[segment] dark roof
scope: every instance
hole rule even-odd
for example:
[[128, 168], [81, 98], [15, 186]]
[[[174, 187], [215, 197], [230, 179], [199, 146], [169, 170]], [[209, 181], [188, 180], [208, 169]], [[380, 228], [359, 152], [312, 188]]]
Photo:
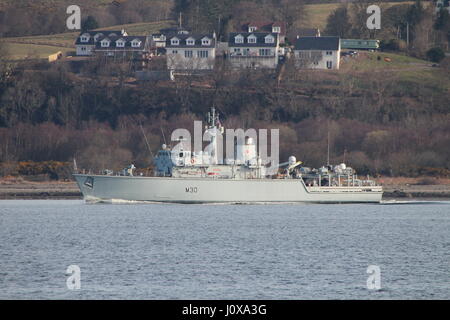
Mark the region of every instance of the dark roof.
[[[276, 47], [277, 45], [278, 34], [276, 33], [262, 32], [232, 32], [234, 33], [229, 33], [229, 42], [228, 40], [229, 47]], [[272, 35], [275, 39], [274, 38], [274, 43], [265, 43], [265, 38], [268, 35]], [[235, 41], [235, 37], [239, 35], [241, 35], [245, 38], [243, 43], [236, 43]], [[255, 35], [257, 39], [256, 43], [248, 43], [248, 37], [251, 35]]]
[[248, 28], [251, 26], [257, 28], [256, 32], [272, 32], [272, 27], [280, 27], [280, 34], [283, 36], [287, 35], [286, 34], [286, 23], [284, 22], [274, 22], [254, 21], [250, 21], [250, 22], [243, 24], [241, 29], [245, 32], [248, 32]]
[[[145, 49], [148, 44], [148, 38], [145, 36], [122, 36], [116, 38], [110, 39], [112, 38], [105, 37], [97, 42], [96, 45], [96, 50], [99, 51], [106, 51], [114, 49], [115, 50], [137, 50], [141, 51]], [[102, 47], [100, 42], [104, 39], [109, 39], [111, 42], [109, 47]], [[131, 43], [134, 39], [139, 39], [141, 42], [139, 47], [133, 47], [132, 48]], [[116, 42], [116, 41], [122, 38], [125, 42], [125, 46], [123, 47], [117, 47]]]
[[295, 46], [295, 50], [338, 50], [340, 45], [340, 41], [339, 37], [301, 37], [296, 40]]
[[[93, 30], [89, 30], [87, 31], [82, 31], [79, 36], [78, 36], [75, 44], [78, 45], [93, 45], [95, 44], [94, 39], [93, 39], [95, 35], [100, 34], [99, 40], [103, 39], [104, 37], [108, 37], [111, 35], [115, 34], [116, 38], [122, 36], [125, 31], [123, 30], [96, 30], [98, 31]], [[90, 37], [88, 42], [81, 42], [81, 36], [85, 34], [89, 34]]]
[[[215, 35], [213, 34], [176, 34], [174, 35], [169, 36], [171, 37], [166, 37], [166, 47], [169, 48], [200, 48], [198, 47], [207, 48], [211, 48], [215, 47], [216, 43], [215, 42]], [[211, 41], [210, 40], [210, 45], [202, 45], [202, 42], [201, 42], [204, 37], [208, 37]], [[180, 41], [179, 45], [171, 45], [171, 39], [175, 38], [175, 37], [179, 39]], [[187, 45], [185, 41], [189, 38], [193, 38], [195, 40], [195, 44], [193, 45]]]

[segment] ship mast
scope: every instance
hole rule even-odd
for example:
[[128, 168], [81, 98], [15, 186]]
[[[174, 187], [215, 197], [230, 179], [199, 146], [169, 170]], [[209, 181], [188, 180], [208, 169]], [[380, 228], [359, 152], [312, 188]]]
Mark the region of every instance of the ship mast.
[[[220, 114], [216, 113], [215, 107], [212, 107], [210, 112], [208, 112], [208, 125], [205, 133], [210, 136], [210, 140], [211, 142], [207, 148], [210, 155], [210, 159], [212, 164], [223, 164], [223, 159], [218, 156], [222, 155], [222, 152], [219, 152], [218, 137], [219, 139], [219, 144], [223, 141], [221, 136], [223, 132], [223, 128], [220, 123], [219, 119], [219, 115]], [[221, 148], [224, 146], [220, 146]]]

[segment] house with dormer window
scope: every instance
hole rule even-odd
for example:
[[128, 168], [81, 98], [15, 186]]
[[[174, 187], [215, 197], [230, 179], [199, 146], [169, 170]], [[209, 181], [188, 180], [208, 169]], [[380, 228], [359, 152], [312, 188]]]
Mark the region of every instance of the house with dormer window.
[[273, 33], [278, 34], [279, 42], [281, 44], [285, 43], [286, 35], [286, 22], [269, 22], [253, 21], [245, 24], [241, 26], [241, 31], [251, 33], [255, 32], [262, 33]]
[[216, 34], [178, 34], [168, 38], [165, 46], [166, 50], [167, 68], [170, 70], [212, 70], [214, 66], [216, 54]]
[[190, 33], [191, 32], [187, 29], [179, 27], [169, 27], [171, 28], [166, 28], [160, 29], [158, 33], [155, 33], [151, 35], [152, 42], [151, 45], [154, 48], [165, 48], [167, 39], [177, 34], [186, 35]]
[[[110, 41], [115, 41], [119, 38], [123, 36], [127, 36], [126, 30], [114, 31], [109, 31], [99, 30], [97, 31], [85, 31], [81, 32], [77, 39], [75, 43], [76, 51], [76, 56], [92, 56], [95, 50], [97, 42], [101, 41], [107, 37]], [[106, 47], [106, 41], [105, 44]]]
[[150, 51], [150, 41], [149, 37], [143, 36], [122, 36], [116, 39], [113, 39], [106, 37], [96, 43], [94, 51], [97, 55], [115, 58], [116, 59], [125, 59], [142, 60], [146, 59]]
[[228, 57], [232, 66], [236, 68], [266, 68], [273, 69], [277, 67], [279, 59], [279, 35], [275, 33], [245, 32], [229, 33], [228, 48]]

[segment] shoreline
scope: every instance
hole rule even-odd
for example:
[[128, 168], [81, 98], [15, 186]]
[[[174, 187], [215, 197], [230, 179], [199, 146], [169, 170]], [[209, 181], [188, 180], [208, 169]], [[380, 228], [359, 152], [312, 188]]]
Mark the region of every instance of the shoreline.
[[[82, 200], [82, 195], [76, 183], [72, 181], [66, 182], [42, 182], [20, 181], [0, 181], [0, 200], [54, 200]], [[450, 184], [427, 185], [393, 184], [383, 185], [384, 189], [383, 200], [387, 200], [398, 199], [402, 200], [413, 199], [421, 199], [419, 200], [430, 199], [439, 200], [443, 201], [450, 200]]]

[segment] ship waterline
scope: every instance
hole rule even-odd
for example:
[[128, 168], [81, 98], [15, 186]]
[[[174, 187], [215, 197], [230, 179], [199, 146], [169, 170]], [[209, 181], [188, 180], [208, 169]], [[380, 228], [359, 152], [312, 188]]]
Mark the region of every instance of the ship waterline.
[[382, 196], [382, 186], [326, 186], [318, 187], [305, 185], [303, 179], [230, 179], [196, 178], [155, 177], [117, 176], [80, 174], [73, 174], [85, 200], [103, 201], [120, 200], [184, 203], [278, 203], [282, 202], [297, 203], [309, 202], [314, 203], [380, 203]]

